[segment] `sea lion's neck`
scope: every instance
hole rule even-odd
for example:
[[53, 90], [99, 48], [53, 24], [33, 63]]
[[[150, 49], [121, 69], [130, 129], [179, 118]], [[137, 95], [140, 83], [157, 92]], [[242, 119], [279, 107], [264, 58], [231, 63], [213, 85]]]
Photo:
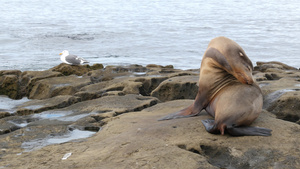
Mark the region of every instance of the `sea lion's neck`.
[[205, 90], [207, 90], [202, 92], [206, 94], [206, 99], [212, 100], [215, 95], [226, 86], [231, 85], [235, 83], [240, 83], [236, 78], [225, 70], [217, 66], [212, 59], [205, 59], [204, 62], [206, 62], [203, 67], [201, 65], [200, 74], [199, 85], [199, 89]]

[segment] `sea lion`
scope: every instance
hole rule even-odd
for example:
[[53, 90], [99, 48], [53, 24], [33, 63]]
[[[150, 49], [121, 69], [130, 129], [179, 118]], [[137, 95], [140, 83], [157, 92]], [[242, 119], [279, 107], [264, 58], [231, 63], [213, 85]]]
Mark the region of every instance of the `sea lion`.
[[234, 136], [254, 135], [261, 136], [270, 136], [272, 130], [264, 128], [254, 127], [249, 126], [259, 115], [262, 109], [263, 102], [263, 98], [261, 90], [258, 85], [254, 82], [252, 75], [253, 67], [252, 63], [245, 53], [245, 52], [237, 43], [230, 39], [225, 37], [218, 37], [211, 40], [203, 57], [200, 70], [199, 87], [197, 95], [193, 104], [182, 110], [164, 117], [159, 120], [168, 120], [178, 118], [195, 116], [199, 114], [203, 108], [207, 113], [214, 117], [214, 120], [209, 119], [201, 121], [208, 132], [214, 134], [221, 133], [223, 136], [225, 131]]

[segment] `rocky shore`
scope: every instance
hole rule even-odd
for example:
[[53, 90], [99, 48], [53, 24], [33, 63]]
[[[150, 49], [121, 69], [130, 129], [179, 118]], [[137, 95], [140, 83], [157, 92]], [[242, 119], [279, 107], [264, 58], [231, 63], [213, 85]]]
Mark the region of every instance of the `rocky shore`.
[[156, 121], [161, 117], [184, 108], [191, 104], [196, 95], [198, 88], [199, 70], [178, 70], [170, 66], [148, 65], [144, 67], [139, 65], [121, 66], [108, 66], [104, 68], [102, 64], [75, 66], [61, 64], [51, 69], [43, 71], [30, 71], [6, 70], [0, 71], [0, 139], [0, 168], [123, 168], [250, 168], [300, 168], [300, 70], [278, 62], [258, 62], [254, 72], [254, 77], [262, 89], [264, 97], [264, 109], [260, 116], [252, 125], [273, 129], [271, 137], [254, 136], [248, 137], [236, 137], [207, 134], [200, 120], [210, 118], [204, 111], [197, 117], [163, 121]]

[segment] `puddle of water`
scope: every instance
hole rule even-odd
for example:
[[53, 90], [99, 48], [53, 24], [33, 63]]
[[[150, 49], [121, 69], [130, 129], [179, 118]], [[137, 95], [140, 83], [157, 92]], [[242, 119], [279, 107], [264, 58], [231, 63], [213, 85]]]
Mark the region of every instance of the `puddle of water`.
[[55, 87], [60, 87], [69, 86], [71, 84], [68, 83], [64, 83], [66, 84], [58, 84], [52, 85]]
[[259, 86], [261, 88], [265, 86], [268, 86], [270, 84], [268, 83], [260, 83]]
[[121, 76], [115, 76], [114, 79], [120, 79], [125, 78], [125, 79], [129, 77], [137, 77], [134, 75], [123, 75], [125, 76], [119, 75]]
[[15, 125], [16, 126], [17, 126], [21, 128], [26, 127], [29, 123], [25, 121], [24, 121], [20, 123], [12, 121], [7, 121], [10, 123]]
[[147, 77], [164, 77], [161, 75], [147, 75]]
[[24, 107], [24, 108], [32, 110], [39, 109], [45, 106], [46, 105], [32, 105], [28, 106]]
[[15, 112], [17, 108], [16, 107], [26, 102], [30, 101], [29, 99], [25, 97], [19, 100], [14, 100], [9, 98], [9, 97], [2, 95], [0, 97], [0, 111], [9, 112], [9, 113], [13, 113]]
[[133, 72], [133, 75], [139, 76], [143, 76], [146, 75], [147, 72]]
[[39, 149], [46, 146], [53, 144], [58, 144], [68, 142], [79, 139], [87, 138], [90, 137], [96, 133], [96, 132], [87, 131], [83, 131], [76, 129], [74, 129], [74, 130], [62, 136], [49, 136], [43, 139], [37, 139], [22, 143], [21, 147], [26, 150], [23, 151], [26, 152], [27, 152]]
[[96, 114], [95, 112], [83, 114], [75, 115], [71, 115], [75, 112], [69, 111], [48, 111], [37, 114], [34, 114], [33, 116], [34, 118], [45, 119], [55, 120], [64, 121], [76, 121], [82, 118], [86, 117], [90, 115]]
[[16, 137], [21, 137], [25, 135], [24, 133], [20, 133], [22, 134], [17, 134], [13, 136], [15, 137], [18, 138]]
[[136, 74], [132, 74], [134, 75], [131, 75], [127, 76], [129, 75], [123, 76], [119, 76], [113, 77], [116, 79], [124, 78], [133, 77], [164, 77], [161, 75], [152, 75], [142, 74], [138, 75]]
[[295, 86], [300, 87], [300, 84], [296, 84]]
[[68, 142], [72, 140], [80, 139], [85, 138], [87, 138], [95, 134], [95, 132], [87, 131], [83, 131], [76, 129], [75, 129], [68, 134], [64, 136], [51, 138], [46, 141], [51, 144], [56, 144]]
[[34, 113], [33, 118], [46, 119], [58, 119], [59, 117], [63, 117], [69, 115], [73, 113], [72, 111], [47, 111], [37, 114], [35, 114]]
[[95, 113], [90, 113], [86, 114], [82, 114], [73, 116], [69, 116], [58, 118], [57, 119], [57, 120], [62, 121], [76, 121], [80, 119], [88, 116], [93, 114], [97, 114]]

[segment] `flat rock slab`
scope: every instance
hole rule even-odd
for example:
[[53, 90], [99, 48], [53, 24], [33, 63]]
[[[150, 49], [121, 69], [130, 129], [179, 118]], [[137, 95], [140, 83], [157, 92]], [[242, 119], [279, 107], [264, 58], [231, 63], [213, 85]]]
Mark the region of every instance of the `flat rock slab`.
[[114, 92], [118, 95], [135, 94], [140, 94], [144, 96], [150, 96], [151, 91], [155, 89], [159, 84], [167, 78], [166, 76], [158, 77], [149, 77], [145, 76], [147, 77], [117, 77], [113, 79], [108, 81], [104, 81], [86, 86], [80, 89], [81, 90], [74, 95], [81, 97], [84, 100], [88, 100], [98, 98], [103, 96], [110, 95]]
[[198, 88], [197, 84], [199, 80], [199, 75], [192, 76], [190, 75], [188, 76], [183, 76], [173, 77], [165, 80], [161, 83], [159, 85], [156, 89], [152, 91], [151, 96], [156, 97], [162, 101], [167, 101], [179, 99], [194, 99], [196, 96], [198, 92]]
[[28, 83], [33, 83], [39, 80], [40, 80], [53, 77], [58, 77], [63, 75], [59, 72], [55, 72], [50, 70], [46, 70], [44, 71], [24, 71], [21, 75], [21, 81], [25, 86]]
[[[178, 100], [158, 104], [138, 112], [127, 113], [113, 118], [113, 120], [108, 122], [102, 130], [95, 135], [81, 142], [72, 142], [56, 145], [51, 145], [35, 151], [29, 152], [25, 152], [19, 155], [11, 154], [3, 157], [0, 162], [0, 166], [4, 166], [12, 168], [123, 168], [232, 168], [298, 168], [300, 160], [300, 126], [296, 124], [278, 119], [270, 113], [263, 111], [259, 118], [251, 125], [273, 129], [272, 136], [268, 137], [257, 136], [235, 137], [227, 135], [215, 135], [207, 133], [200, 121], [211, 117], [203, 113], [196, 117], [164, 121], [158, 121], [156, 120], [170, 113], [175, 112], [192, 104], [193, 100]], [[67, 159], [63, 160], [63, 156], [68, 153], [72, 153]]]
[[138, 111], [143, 109], [154, 105], [158, 103], [158, 102], [157, 98], [152, 97], [142, 96], [131, 94], [127, 94], [129, 95], [121, 96], [108, 96], [92, 100], [91, 100], [80, 102], [60, 110], [61, 111], [72, 111], [76, 113], [92, 113], [90, 112], [100, 113], [113, 111], [117, 113], [118, 114], [120, 114], [133, 111]]
[[27, 115], [35, 113], [39, 113], [45, 111], [53, 109], [56, 109], [63, 108], [76, 103], [80, 101], [80, 99], [81, 98], [68, 95], [63, 95], [59, 96], [56, 96], [51, 98], [40, 100], [31, 100], [20, 105], [16, 107], [17, 109], [16, 114], [21, 115]]
[[[21, 149], [22, 142], [32, 146], [36, 145], [40, 147], [48, 145], [45, 140], [50, 137], [53, 139], [57, 136], [65, 135], [69, 132], [75, 130], [79, 130], [83, 132], [88, 130], [93, 131], [98, 131], [100, 127], [108, 122], [110, 118], [123, 113], [141, 110], [154, 105], [158, 103], [158, 99], [151, 97], [147, 97], [136, 95], [126, 95], [124, 96], [109, 96], [102, 98], [80, 102], [67, 107], [53, 110], [44, 111], [40, 113], [32, 114], [27, 112], [32, 109], [31, 111], [55, 107], [59, 107], [59, 105], [68, 104], [63, 102], [65, 102], [73, 98], [72, 96], [60, 96], [44, 100], [35, 100], [27, 102], [20, 106], [28, 109], [19, 112], [21, 116], [11, 116], [0, 119], [1, 124], [0, 129], [0, 138], [1, 140], [0, 145], [10, 149], [9, 151], [16, 149], [14, 148]], [[44, 104], [48, 106], [43, 107], [39, 107]], [[42, 140], [43, 145], [39, 145]], [[0, 152], [0, 155], [4, 152]], [[9, 141], [2, 141], [7, 140]]]
[[105, 81], [89, 85], [82, 88], [75, 95], [80, 97], [84, 100], [88, 100], [98, 98], [109, 94], [111, 91], [118, 92], [118, 95], [133, 94], [139, 94], [139, 89], [142, 85], [142, 83], [140, 82], [136, 82], [134, 77], [119, 77], [121, 78], [117, 78], [107, 81]]
[[79, 76], [72, 75], [68, 76], [60, 77], [49, 78], [37, 81], [32, 88], [30, 92], [29, 97], [31, 99], [44, 99], [49, 98], [60, 95], [72, 95], [76, 93], [81, 88], [91, 83], [90, 77], [86, 76]]
[[59, 72], [63, 73], [62, 74], [67, 76], [73, 74], [80, 76], [92, 70], [101, 69], [103, 69], [103, 65], [101, 64], [94, 64], [93, 66], [87, 65], [70, 65], [63, 63], [61, 63], [61, 64], [49, 70]]

